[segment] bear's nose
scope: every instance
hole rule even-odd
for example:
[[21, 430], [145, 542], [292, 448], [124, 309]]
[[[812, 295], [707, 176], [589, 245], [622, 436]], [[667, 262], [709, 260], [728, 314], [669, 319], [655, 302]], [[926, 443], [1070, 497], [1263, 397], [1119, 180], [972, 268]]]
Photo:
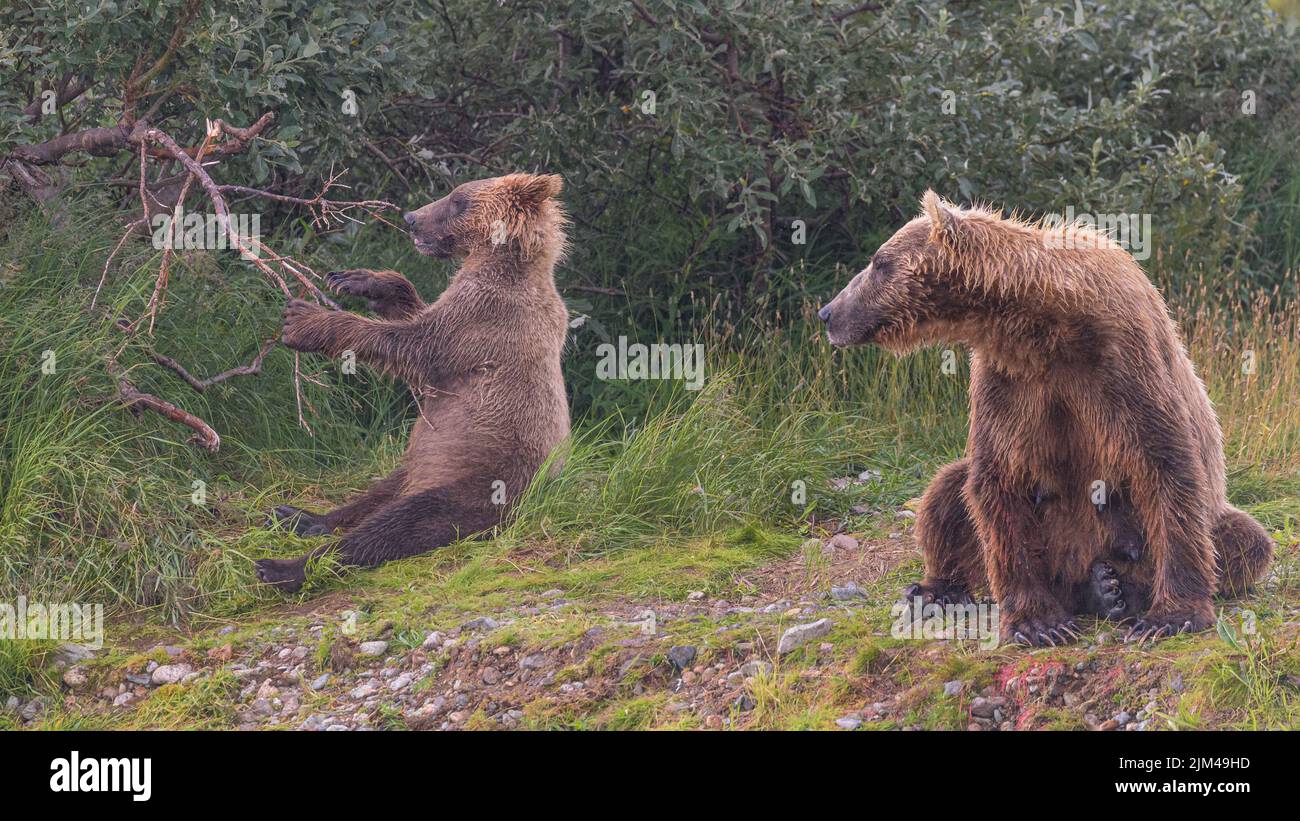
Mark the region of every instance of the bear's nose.
[[404, 220], [409, 226], [414, 226], [416, 219], [415, 212], [408, 212], [403, 215]]
[[829, 304], [819, 309], [817, 316], [824, 322], [828, 322], [830, 318], [830, 306]]

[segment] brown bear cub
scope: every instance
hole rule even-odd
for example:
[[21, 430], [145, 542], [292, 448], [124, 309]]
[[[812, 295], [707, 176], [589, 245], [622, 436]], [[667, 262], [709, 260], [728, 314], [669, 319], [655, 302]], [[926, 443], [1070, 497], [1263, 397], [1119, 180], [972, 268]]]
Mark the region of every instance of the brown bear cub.
[[[408, 280], [396, 272], [355, 270], [332, 273], [328, 282], [337, 292], [364, 297], [380, 320], [328, 309], [300, 300], [291, 301], [284, 312], [283, 343], [292, 349], [340, 357], [346, 353], [410, 384], [420, 408], [401, 467], [357, 498], [330, 513], [312, 514], [284, 505], [272, 514], [306, 536], [346, 530], [336, 547], [344, 565], [369, 566], [427, 551], [496, 526], [533, 479], [541, 464], [569, 435], [569, 409], [560, 365], [569, 316], [554, 283], [554, 270], [565, 251], [565, 215], [555, 199], [563, 185], [559, 176], [513, 174], [462, 184], [444, 198], [405, 215], [416, 248], [425, 255], [465, 258], [446, 290], [433, 304], [423, 304]], [[304, 584], [306, 563], [325, 549], [296, 559], [257, 561], [258, 579], [293, 592]]]
[[960, 602], [985, 589], [998, 601], [1001, 640], [1037, 645], [1064, 643], [1078, 638], [1073, 615], [1135, 616], [1128, 638], [1140, 640], [1205, 629], [1213, 622], [1212, 595], [1242, 593], [1263, 576], [1271, 559], [1273, 543], [1258, 522], [1227, 503], [1220, 426], [1163, 301], [1132, 256], [1107, 237], [1077, 225], [1032, 225], [982, 209], [958, 209], [927, 192], [922, 213], [881, 246], [869, 264], [819, 313], [833, 346], [874, 343], [899, 353], [934, 342], [963, 342], [971, 348], [970, 429], [965, 458], [941, 469], [924, 495], [915, 532], [925, 558], [925, 579], [909, 592], [927, 601]]

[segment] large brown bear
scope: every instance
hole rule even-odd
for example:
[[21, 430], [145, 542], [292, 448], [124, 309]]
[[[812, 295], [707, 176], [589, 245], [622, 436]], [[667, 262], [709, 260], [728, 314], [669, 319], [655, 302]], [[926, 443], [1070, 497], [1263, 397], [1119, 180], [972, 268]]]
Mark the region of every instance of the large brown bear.
[[[339, 357], [350, 351], [356, 358], [408, 383], [417, 397], [421, 413], [413, 425], [402, 466], [350, 503], [321, 516], [283, 505], [272, 514], [308, 536], [349, 529], [336, 545], [341, 562], [364, 567], [427, 551], [493, 527], [527, 487], [546, 458], [569, 435], [569, 411], [560, 365], [569, 316], [555, 286], [553, 270], [565, 251], [565, 215], [555, 199], [563, 185], [557, 175], [513, 174], [462, 184], [444, 198], [405, 215], [416, 249], [429, 256], [466, 258], [446, 289], [434, 303], [424, 305], [409, 282], [397, 272], [356, 270], [332, 273], [328, 279], [334, 290], [366, 298], [381, 319], [371, 319], [293, 299], [285, 310], [282, 342], [292, 349]], [[258, 578], [287, 590], [297, 590], [304, 583], [306, 562], [325, 549], [296, 559], [257, 561]]]
[[1161, 297], [1129, 253], [1108, 238], [1077, 225], [1032, 225], [981, 209], [959, 209], [926, 192], [922, 213], [882, 245], [869, 264], [820, 313], [833, 346], [877, 344], [900, 353], [931, 342], [963, 342], [971, 348], [970, 428], [966, 457], [941, 469], [924, 495], [916, 533], [925, 558], [926, 579], [911, 591], [929, 601], [963, 601], [974, 591], [988, 589], [999, 603], [1001, 639], [1035, 645], [1064, 643], [1078, 637], [1072, 616], [1086, 611], [1115, 616], [1143, 608], [1128, 636], [1139, 640], [1204, 629], [1213, 622], [1212, 595], [1243, 593], [1266, 572], [1274, 546], [1260, 524], [1227, 503], [1220, 427]]

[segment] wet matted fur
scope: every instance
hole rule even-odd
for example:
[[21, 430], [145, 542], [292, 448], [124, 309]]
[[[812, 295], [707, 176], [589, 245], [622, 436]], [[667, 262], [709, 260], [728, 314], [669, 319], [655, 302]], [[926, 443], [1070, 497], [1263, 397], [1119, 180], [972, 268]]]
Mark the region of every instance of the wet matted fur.
[[[409, 384], [421, 406], [400, 468], [352, 501], [327, 514], [312, 514], [284, 505], [272, 514], [308, 536], [347, 530], [334, 547], [344, 565], [369, 566], [433, 549], [496, 526], [533, 479], [542, 462], [569, 436], [569, 412], [560, 363], [569, 317], [554, 283], [554, 269], [564, 253], [566, 217], [555, 198], [563, 186], [558, 175], [513, 174], [462, 184], [445, 197], [406, 215], [416, 249], [427, 255], [465, 260], [437, 301], [424, 305], [409, 282], [398, 272], [361, 269], [331, 273], [329, 283], [337, 291], [366, 298], [378, 319], [327, 309], [302, 300], [292, 300], [285, 311], [283, 343], [294, 350], [340, 357], [346, 353]], [[257, 561], [258, 578], [289, 591], [302, 586], [307, 561], [322, 550], [294, 559]]]
[[1002, 640], [1038, 644], [1072, 640], [1072, 617], [1100, 606], [1089, 599], [1100, 590], [1106, 607], [1138, 619], [1129, 636], [1138, 639], [1207, 628], [1213, 621], [1212, 595], [1243, 593], [1265, 573], [1274, 544], [1257, 521], [1227, 503], [1220, 425], [1161, 297], [1130, 254], [1109, 238], [1082, 226], [1032, 224], [982, 208], [957, 208], [927, 191], [920, 214], [882, 245], [871, 261], [820, 313], [834, 346], [876, 344], [900, 353], [934, 342], [963, 342], [971, 348], [970, 427], [966, 457], [940, 471], [924, 496], [916, 531], [926, 564], [926, 579], [911, 592], [935, 600], [959, 600], [988, 589], [999, 603]]

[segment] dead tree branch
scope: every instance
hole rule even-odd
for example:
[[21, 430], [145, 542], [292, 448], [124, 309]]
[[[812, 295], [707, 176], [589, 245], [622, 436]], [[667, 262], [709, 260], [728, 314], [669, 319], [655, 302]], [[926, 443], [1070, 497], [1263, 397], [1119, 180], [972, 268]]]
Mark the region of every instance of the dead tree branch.
[[154, 395], [141, 392], [128, 378], [114, 356], [110, 355], [108, 359], [108, 369], [117, 382], [118, 396], [113, 400], [136, 413], [141, 408], [152, 410], [170, 420], [187, 426], [195, 432], [189, 441], [212, 453], [218, 452], [220, 445], [220, 437], [204, 420]]

